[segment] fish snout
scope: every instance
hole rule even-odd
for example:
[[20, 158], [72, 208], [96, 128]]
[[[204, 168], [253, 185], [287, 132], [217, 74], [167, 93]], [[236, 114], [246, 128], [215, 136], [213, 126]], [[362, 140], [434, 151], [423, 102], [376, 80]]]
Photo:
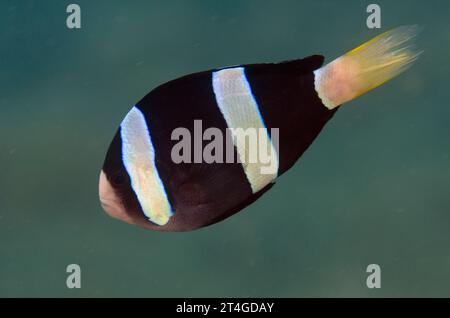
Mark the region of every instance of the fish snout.
[[117, 194], [107, 177], [103, 170], [102, 170], [100, 174], [99, 183], [99, 197], [101, 205], [105, 212], [112, 217], [126, 222], [131, 224], [135, 224], [132, 218], [127, 213], [121, 198]]

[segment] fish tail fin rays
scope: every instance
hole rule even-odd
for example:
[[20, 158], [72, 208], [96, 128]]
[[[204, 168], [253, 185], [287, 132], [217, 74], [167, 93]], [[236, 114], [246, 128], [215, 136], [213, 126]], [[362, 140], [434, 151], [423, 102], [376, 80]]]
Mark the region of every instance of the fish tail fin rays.
[[324, 105], [328, 108], [332, 109], [361, 95], [390, 80], [404, 71], [409, 68], [422, 52], [418, 51], [415, 47], [414, 40], [419, 31], [418, 26], [402, 26], [383, 33], [354, 49], [314, 72], [315, 76], [315, 88]]

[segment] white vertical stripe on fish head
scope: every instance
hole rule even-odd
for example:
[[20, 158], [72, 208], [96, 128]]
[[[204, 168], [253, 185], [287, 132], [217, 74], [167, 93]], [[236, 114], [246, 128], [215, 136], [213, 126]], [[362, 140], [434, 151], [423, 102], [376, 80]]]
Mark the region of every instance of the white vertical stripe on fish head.
[[[262, 189], [276, 178], [278, 173], [278, 155], [271, 140], [259, 110], [259, 107], [253, 95], [243, 67], [224, 69], [213, 73], [213, 88], [218, 106], [225, 119], [233, 137], [233, 141], [244, 169], [244, 171], [254, 194]], [[239, 132], [246, 131], [248, 132], [253, 129], [257, 135], [258, 142], [247, 144], [245, 138], [239, 138]], [[267, 170], [267, 162], [261, 162], [260, 151], [264, 151], [274, 169]], [[251, 160], [252, 152], [257, 154], [257, 160]], [[260, 149], [261, 145], [268, 147], [265, 149]]]
[[145, 118], [141, 111], [137, 108], [133, 107], [121, 124], [122, 151], [123, 163], [130, 178], [132, 188], [136, 195], [143, 211], [146, 217], [152, 222], [159, 225], [165, 225], [173, 214], [165, 189], [155, 164], [155, 152]]

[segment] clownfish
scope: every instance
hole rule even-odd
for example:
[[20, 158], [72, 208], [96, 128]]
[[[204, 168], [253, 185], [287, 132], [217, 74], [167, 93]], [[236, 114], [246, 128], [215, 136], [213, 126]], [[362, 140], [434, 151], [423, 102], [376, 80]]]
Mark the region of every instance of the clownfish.
[[[238, 212], [256, 200], [272, 187], [277, 177], [289, 170], [316, 138], [324, 126], [333, 116], [340, 105], [352, 100], [405, 71], [420, 54], [412, 45], [418, 29], [414, 26], [404, 26], [383, 33], [323, 66], [324, 56], [318, 55], [277, 63], [253, 64], [221, 68], [187, 75], [161, 85], [151, 91], [126, 114], [110, 145], [100, 174], [99, 195], [102, 207], [110, 216], [148, 229], [162, 231], [188, 231], [216, 223]], [[180, 146], [181, 136], [198, 134], [198, 122], [204, 131], [200, 140], [183, 140], [184, 144], [194, 149], [194, 160], [188, 161], [190, 150]], [[266, 158], [249, 160], [249, 155], [259, 146]], [[213, 160], [201, 160], [198, 156], [207, 153], [213, 156]], [[244, 138], [238, 138], [239, 131], [244, 131]], [[247, 142], [256, 135], [256, 142]]]

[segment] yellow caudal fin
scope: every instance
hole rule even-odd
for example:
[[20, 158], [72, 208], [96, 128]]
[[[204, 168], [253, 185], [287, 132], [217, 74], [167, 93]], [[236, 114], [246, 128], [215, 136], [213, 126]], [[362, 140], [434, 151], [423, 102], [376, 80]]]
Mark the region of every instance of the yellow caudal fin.
[[365, 93], [398, 75], [407, 69], [418, 57], [422, 53], [415, 50], [414, 45], [414, 39], [418, 32], [418, 27], [414, 26], [402, 26], [383, 33], [358, 47], [350, 51], [321, 68], [315, 71], [315, 88], [324, 105], [328, 108], [332, 109]]

